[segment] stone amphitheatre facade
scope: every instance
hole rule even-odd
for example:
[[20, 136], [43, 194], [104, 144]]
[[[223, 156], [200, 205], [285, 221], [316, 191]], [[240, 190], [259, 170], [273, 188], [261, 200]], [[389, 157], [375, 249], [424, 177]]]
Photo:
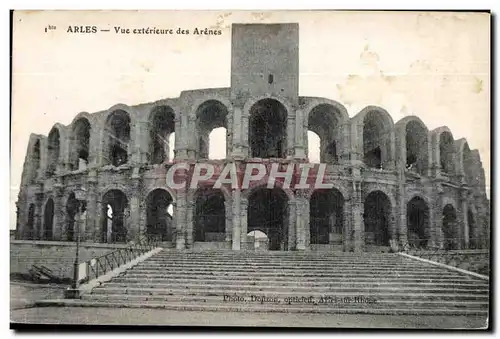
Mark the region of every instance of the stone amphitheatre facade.
[[[447, 126], [431, 130], [416, 116], [408, 116], [395, 123], [388, 112], [377, 106], [366, 107], [351, 118], [342, 104], [326, 98], [299, 96], [299, 29], [297, 24], [241, 24], [232, 26], [231, 87], [182, 91], [179, 97], [133, 106], [118, 104], [99, 112], [77, 114], [70, 125], [55, 124], [47, 136], [31, 134], [25, 160], [17, 206], [17, 239], [75, 241], [76, 189], [86, 189], [85, 211], [78, 220], [80, 240], [90, 242], [127, 242], [148, 234], [161, 235], [166, 245], [180, 249], [252, 249], [254, 245], [250, 232], [258, 230], [267, 234], [269, 250], [362, 251], [387, 250], [391, 244], [452, 249], [487, 247], [489, 243], [489, 202], [486, 196], [484, 170], [477, 150], [471, 150], [465, 138], [456, 140]], [[257, 184], [248, 189], [212, 188], [208, 185], [194, 189], [172, 190], [166, 183], [166, 172], [176, 162], [225, 164], [234, 162], [239, 169], [248, 163], [298, 164], [308, 162], [308, 130], [319, 135], [321, 163], [327, 163], [325, 182], [334, 184], [332, 189], [297, 189]], [[226, 159], [208, 159], [210, 131], [222, 127], [226, 129]], [[175, 132], [174, 146], [168, 143]], [[175, 156], [172, 160], [169, 155], [172, 146]]]

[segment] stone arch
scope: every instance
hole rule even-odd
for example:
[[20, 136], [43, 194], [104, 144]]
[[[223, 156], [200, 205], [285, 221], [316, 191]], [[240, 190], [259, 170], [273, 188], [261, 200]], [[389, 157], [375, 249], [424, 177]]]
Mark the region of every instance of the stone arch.
[[49, 133], [47, 141], [47, 156], [48, 154], [46, 172], [49, 177], [55, 174], [61, 164], [62, 157], [63, 151], [62, 152], [63, 146], [62, 146], [65, 141], [63, 137], [63, 128], [61, 124], [56, 124]]
[[70, 142], [71, 146], [70, 153], [70, 169], [73, 170], [85, 169], [89, 163], [90, 155], [90, 140], [92, 129], [91, 120], [84, 114], [80, 114], [80, 118], [76, 120], [74, 119], [71, 125], [71, 137]]
[[170, 150], [175, 147], [175, 140], [173, 146], [171, 143], [171, 136], [175, 135], [176, 115], [175, 111], [171, 106], [164, 104], [156, 104], [150, 111], [148, 119], [148, 128], [149, 134], [148, 162], [154, 164], [160, 164], [166, 161], [170, 161], [174, 160], [169, 158]]
[[137, 114], [136, 110], [124, 104], [117, 104], [108, 109], [102, 121], [101, 137], [102, 143], [102, 160], [103, 165], [110, 165], [119, 166], [129, 162], [132, 154], [133, 154], [134, 134], [132, 129], [135, 125]]
[[386, 185], [382, 185], [378, 184], [373, 185], [367, 184], [363, 189], [363, 199], [367, 199], [368, 195], [374, 192], [379, 191], [383, 193], [389, 200], [392, 209], [396, 206], [396, 200], [393, 193], [390, 188]]
[[445, 126], [437, 128], [431, 132], [432, 136], [433, 145], [434, 153], [434, 160], [435, 166], [440, 169], [441, 172], [450, 175], [456, 174], [455, 155], [456, 151], [455, 148], [455, 144], [451, 130]]
[[308, 129], [320, 137], [320, 163], [338, 163], [341, 155], [344, 142], [343, 137], [343, 130], [346, 119], [346, 112], [342, 105], [336, 103], [333, 105], [329, 102], [318, 103], [306, 111]]
[[226, 222], [226, 199], [221, 189], [215, 189], [206, 187], [202, 187], [197, 189], [194, 195], [194, 199], [195, 205], [193, 219], [193, 240], [196, 242], [215, 241], [219, 242], [225, 240]]
[[[247, 233], [255, 229], [259, 229], [268, 236], [270, 250], [288, 250], [289, 216], [289, 200], [287, 195], [284, 190], [276, 187], [269, 189], [265, 186], [252, 191], [248, 198], [247, 223]], [[262, 231], [263, 227], [266, 231]]]
[[288, 117], [294, 113], [286, 103], [282, 99], [271, 96], [266, 96], [247, 101], [244, 107], [244, 116], [248, 116], [248, 136], [249, 156], [253, 158], [286, 158], [288, 151]]
[[406, 214], [408, 243], [409, 241], [410, 246], [420, 248], [427, 248], [431, 235], [430, 207], [426, 200], [422, 198], [420, 194], [415, 194], [407, 203]]
[[447, 205], [451, 205], [456, 211], [457, 207], [457, 203], [454, 198], [449, 197], [445, 196], [443, 197], [442, 198], [442, 204], [443, 208]]
[[[163, 188], [157, 188], [150, 191], [146, 197], [146, 234], [160, 237], [162, 241], [172, 241], [175, 232], [174, 219], [175, 208], [174, 199], [167, 189]], [[173, 210], [171, 215], [168, 211], [169, 205], [172, 205]]]
[[443, 206], [442, 215], [442, 229], [444, 241], [444, 249], [451, 250], [458, 249], [460, 245], [458, 220], [457, 215], [457, 211], [455, 207], [451, 204], [447, 204]]
[[101, 197], [101, 238], [103, 242], [114, 243], [119, 243], [126, 242], [127, 238], [127, 223], [126, 218], [128, 217], [129, 209], [129, 200], [125, 192], [125, 191], [115, 188], [104, 191]]
[[46, 201], [44, 205], [43, 220], [43, 225], [42, 234], [41, 238], [44, 240], [53, 240], [54, 218], [54, 201], [52, 197], [49, 197]]
[[173, 188], [166, 186], [156, 185], [151, 187], [147, 190], [146, 195], [147, 196], [153, 192], [154, 191], [160, 189], [160, 190], [164, 190], [169, 194], [172, 199], [172, 204], [176, 205], [177, 197], [176, 191], [172, 189]]
[[310, 231], [310, 244], [342, 244], [343, 236], [344, 232], [345, 216], [344, 210], [345, 206], [345, 198], [339, 190], [333, 189], [317, 189], [312, 192], [310, 199], [309, 209]]
[[365, 245], [384, 246], [389, 246], [391, 237], [391, 220], [393, 217], [391, 201], [389, 197], [381, 190], [374, 190], [367, 195], [364, 201], [364, 211], [363, 216]]
[[368, 106], [358, 113], [355, 118], [362, 126], [362, 148], [363, 160], [366, 166], [377, 168], [392, 168], [394, 160], [394, 123], [391, 117], [387, 111], [377, 106]]
[[457, 162], [458, 170], [459, 174], [463, 175], [464, 179], [468, 186], [473, 187], [477, 184], [476, 175], [475, 175], [477, 164], [475, 160], [472, 152], [466, 139], [462, 138], [456, 142], [457, 158], [456, 164]]
[[228, 122], [233, 106], [224, 99], [223, 101], [212, 98], [205, 98], [195, 106], [194, 115], [196, 123], [195, 133], [197, 140], [197, 157], [200, 159], [208, 159], [211, 148], [210, 141], [210, 135], [213, 130], [217, 128], [225, 128], [225, 137], [226, 157], [228, 153], [230, 138], [227, 137], [227, 134], [230, 129]]
[[409, 171], [414, 171], [422, 175], [426, 175], [429, 164], [429, 153], [428, 151], [429, 145], [428, 141], [429, 137], [429, 131], [427, 127], [420, 118], [413, 116], [407, 116], [396, 123], [395, 128], [399, 142], [398, 147], [399, 162]]

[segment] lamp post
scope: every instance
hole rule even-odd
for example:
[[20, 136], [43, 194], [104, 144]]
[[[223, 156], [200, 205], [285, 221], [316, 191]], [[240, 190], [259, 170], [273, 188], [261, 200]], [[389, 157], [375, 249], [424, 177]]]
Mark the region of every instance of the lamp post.
[[76, 299], [80, 297], [79, 288], [79, 266], [80, 262], [79, 258], [80, 236], [80, 221], [83, 210], [82, 210], [84, 203], [86, 200], [86, 189], [82, 187], [75, 189], [74, 193], [77, 204], [77, 210], [75, 215], [76, 223], [75, 227], [76, 231], [76, 249], [75, 258], [73, 266], [73, 279], [71, 287], [67, 289], [66, 294], [66, 298]]

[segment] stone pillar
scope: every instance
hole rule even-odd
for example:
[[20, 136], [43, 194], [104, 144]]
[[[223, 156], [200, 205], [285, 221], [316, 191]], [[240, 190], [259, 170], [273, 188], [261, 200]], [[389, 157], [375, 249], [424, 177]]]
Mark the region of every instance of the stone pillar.
[[360, 252], [364, 251], [364, 216], [363, 218], [364, 211], [364, 206], [362, 198], [362, 182], [358, 180], [354, 179], [353, 184], [353, 196], [351, 200], [352, 229], [353, 233], [352, 238], [354, 242], [354, 252]]
[[232, 227], [233, 229], [232, 220], [232, 201], [230, 200], [231, 201], [226, 201], [224, 202], [225, 212], [225, 240], [227, 243], [231, 243], [232, 239]]
[[228, 159], [232, 156], [233, 150], [233, 136], [234, 132], [233, 119], [233, 115], [230, 111], [226, 117], [227, 121], [226, 138], [226, 159]]
[[296, 250], [308, 250], [310, 242], [310, 235], [309, 212], [309, 198], [306, 190], [297, 191], [296, 200]]
[[190, 116], [185, 117], [186, 125], [185, 129], [186, 133], [183, 137], [186, 143], [186, 159], [195, 160], [197, 156], [198, 147], [199, 139], [198, 141], [199, 136], [197, 132], [196, 125], [196, 116]]
[[[305, 142], [308, 141], [306, 137], [304, 141], [304, 114], [303, 110], [299, 109], [296, 111], [295, 122], [295, 134], [294, 157], [296, 159], [307, 159], [306, 147]], [[306, 131], [307, 133], [307, 128]]]
[[230, 156], [234, 159], [243, 159], [245, 154], [243, 150], [242, 129], [242, 108], [235, 106], [234, 109], [233, 118], [231, 119], [232, 127], [232, 148]]
[[340, 127], [340, 132], [341, 134], [339, 140], [339, 148], [338, 146], [339, 152], [339, 162], [340, 164], [344, 164], [348, 162], [351, 158], [350, 154], [351, 150], [350, 143], [350, 121], [345, 121]]
[[397, 237], [396, 239], [401, 247], [408, 243], [408, 238], [407, 233], [408, 235], [407, 220], [407, 206], [405, 202], [404, 175], [402, 169], [398, 168], [399, 177], [399, 181], [398, 192], [396, 195], [397, 208], [396, 211], [396, 220], [398, 224], [396, 229]]
[[130, 184], [132, 193], [130, 199], [130, 215], [129, 222], [127, 226], [127, 241], [136, 240], [140, 233], [141, 228], [140, 221], [140, 202], [142, 201], [141, 186], [141, 181], [139, 173], [139, 168], [135, 167], [133, 170], [131, 179]]
[[241, 246], [241, 191], [238, 187], [232, 191], [232, 212], [233, 218], [232, 245], [232, 250], [240, 250]]
[[465, 249], [469, 248], [469, 241], [470, 243], [469, 235], [468, 212], [468, 206], [467, 202], [468, 192], [466, 189], [461, 189], [460, 192], [459, 208], [458, 215], [459, 224], [460, 244]]
[[293, 112], [288, 112], [287, 123], [287, 129], [286, 134], [287, 132], [286, 141], [286, 149], [285, 158], [290, 159], [294, 158], [295, 150], [295, 142], [296, 144], [295, 136], [296, 124], [301, 124], [296, 121], [295, 113]]
[[87, 203], [85, 216], [86, 218], [86, 222], [85, 235], [81, 234], [81, 239], [89, 240], [92, 242], [100, 242], [101, 238], [100, 233], [100, 222], [99, 217], [100, 215], [98, 203], [99, 194], [97, 186], [98, 183], [97, 178], [97, 171], [93, 169], [89, 171], [87, 179], [87, 195], [86, 199]]
[[175, 235], [176, 243], [176, 250], [182, 250], [186, 248], [186, 213], [187, 215], [186, 206], [186, 190], [179, 190], [177, 193], [175, 213], [176, 237]]
[[186, 248], [190, 249], [194, 247], [193, 246], [195, 240], [193, 236], [194, 234], [195, 221], [194, 216], [195, 201], [192, 200], [194, 199], [189, 199], [186, 203]]
[[35, 212], [34, 231], [35, 231], [32, 239], [34, 240], [43, 239], [43, 210], [44, 194], [42, 193], [36, 193], [35, 196]]
[[177, 160], [187, 159], [187, 155], [186, 142], [185, 138], [182, 136], [186, 135], [184, 131], [186, 127], [187, 118], [180, 112], [176, 112], [175, 125], [175, 139], [174, 154], [174, 158]]
[[62, 240], [63, 231], [65, 227], [65, 221], [66, 208], [64, 198], [64, 187], [61, 183], [57, 183], [53, 185], [54, 199], [54, 214], [52, 234], [52, 240], [58, 241]]
[[296, 235], [297, 231], [296, 227], [297, 221], [296, 200], [289, 200], [288, 203], [288, 210], [289, 218], [288, 223], [289, 221], [288, 228], [288, 250], [296, 250], [297, 246], [296, 245]]
[[241, 246], [240, 248], [245, 250], [248, 249], [247, 239], [248, 227], [248, 200], [244, 198], [241, 198], [240, 209], [240, 228], [241, 242]]
[[442, 186], [438, 185], [432, 196], [431, 205], [429, 208], [430, 216], [429, 214], [431, 229], [431, 242], [435, 247], [443, 248], [444, 244], [444, 236], [442, 228], [443, 216], [442, 196], [444, 192], [443, 193]]
[[250, 143], [249, 136], [249, 117], [246, 112], [242, 112], [241, 119], [241, 137], [242, 153], [244, 157], [250, 157], [251, 155]]

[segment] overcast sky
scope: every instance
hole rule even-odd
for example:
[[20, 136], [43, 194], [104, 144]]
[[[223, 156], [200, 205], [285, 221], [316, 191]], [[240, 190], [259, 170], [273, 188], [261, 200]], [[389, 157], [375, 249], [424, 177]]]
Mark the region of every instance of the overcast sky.
[[[430, 130], [443, 125], [450, 127], [455, 139], [467, 138], [471, 149], [479, 149], [489, 186], [490, 146], [490, 17], [485, 14], [450, 13], [368, 12], [177, 12], [159, 11], [155, 12], [16, 12], [14, 17], [11, 188], [11, 208], [14, 212], [29, 133], [47, 134], [56, 122], [68, 125], [79, 111], [94, 112], [106, 109], [117, 103], [132, 105], [178, 96], [184, 90], [230, 86], [230, 23], [261, 23], [298, 22], [300, 29], [300, 72], [299, 95], [325, 97], [344, 103], [351, 117], [368, 105], [378, 105], [388, 110], [395, 122], [406, 115], [415, 115], [421, 118]], [[114, 26], [133, 29], [146, 27], [168, 29], [220, 28], [223, 35], [207, 37], [194, 35], [119, 35], [114, 33]], [[70, 25], [88, 25], [112, 31], [93, 34], [71, 34], [66, 32]], [[15, 213], [11, 214], [11, 228], [15, 228]], [[45, 32], [49, 24], [57, 28]]]

